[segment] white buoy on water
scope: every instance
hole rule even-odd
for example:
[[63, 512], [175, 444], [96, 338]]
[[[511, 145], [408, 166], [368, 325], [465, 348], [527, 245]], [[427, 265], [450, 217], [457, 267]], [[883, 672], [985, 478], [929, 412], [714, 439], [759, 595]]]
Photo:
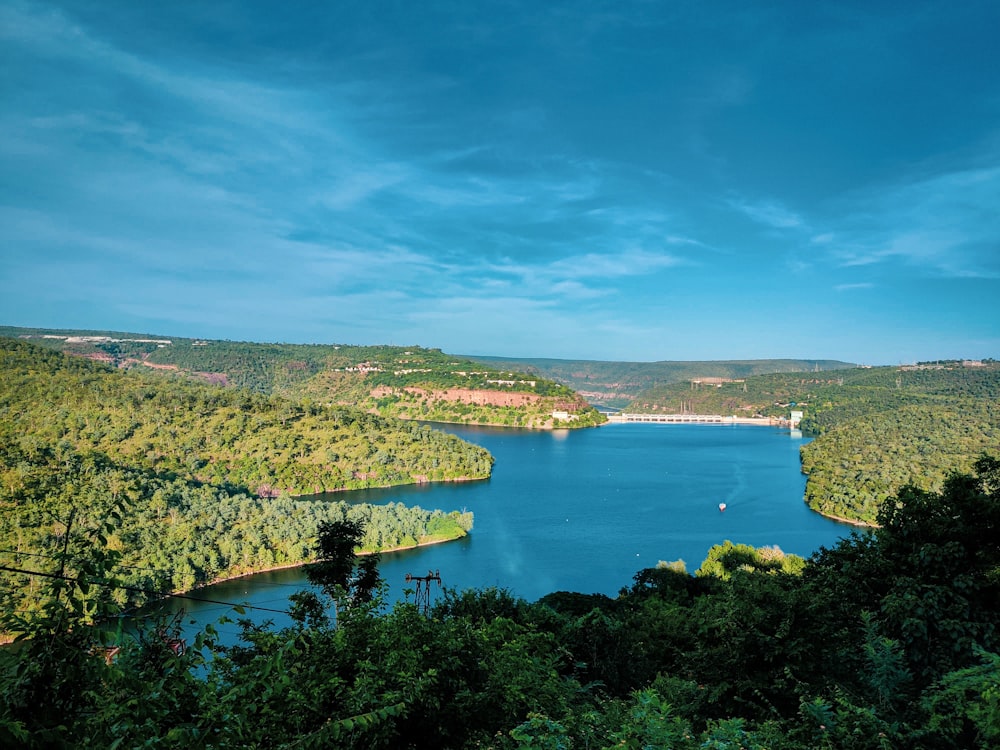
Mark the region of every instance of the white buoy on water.
[[719, 508], [720, 512], [724, 512], [726, 509], [726, 503], [722, 502], [723, 503], [719, 503]]

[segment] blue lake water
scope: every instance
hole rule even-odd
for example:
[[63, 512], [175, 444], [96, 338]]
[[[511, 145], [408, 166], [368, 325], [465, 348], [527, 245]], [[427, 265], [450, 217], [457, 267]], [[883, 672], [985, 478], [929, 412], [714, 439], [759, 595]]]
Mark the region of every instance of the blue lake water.
[[[683, 560], [691, 573], [699, 566], [711, 546], [727, 540], [759, 546], [776, 545], [786, 552], [807, 556], [854, 530], [810, 511], [803, 501], [805, 478], [800, 472], [799, 449], [805, 439], [786, 429], [752, 426], [619, 424], [584, 430], [546, 432], [451, 426], [441, 428], [488, 449], [496, 459], [492, 479], [483, 482], [428, 485], [340, 494], [335, 499], [369, 502], [397, 502], [447, 510], [472, 510], [476, 526], [467, 539], [383, 556], [380, 571], [389, 586], [389, 601], [403, 599], [407, 574], [422, 575], [439, 570], [444, 587], [459, 589], [498, 586], [530, 601], [559, 590], [613, 595], [629, 584], [637, 571], [664, 561]], [[291, 593], [308, 585], [302, 570], [290, 569], [246, 577], [192, 592], [193, 596], [283, 610]], [[230, 609], [224, 605], [172, 599], [166, 606], [183, 609], [198, 625], [214, 621]], [[254, 610], [253, 620], [272, 619], [279, 627], [289, 620], [278, 613]]]

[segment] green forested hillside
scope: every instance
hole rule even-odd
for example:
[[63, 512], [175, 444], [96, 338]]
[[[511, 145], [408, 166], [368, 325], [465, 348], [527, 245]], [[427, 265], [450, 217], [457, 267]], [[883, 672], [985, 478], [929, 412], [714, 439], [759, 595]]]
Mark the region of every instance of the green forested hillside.
[[808, 406], [802, 427], [812, 434], [819, 434], [858, 415], [880, 411], [885, 412], [906, 406], [948, 406], [960, 410], [968, 405], [1000, 398], [1000, 363], [988, 360], [978, 365], [972, 366], [957, 362], [928, 365], [870, 368], [850, 371], [836, 387], [807, 395]]
[[[493, 460], [485, 450], [419, 424], [396, 422], [345, 407], [327, 408], [137, 372], [122, 372], [16, 340], [0, 338], [0, 556], [15, 568], [34, 559], [44, 565], [64, 543], [83, 544], [88, 531], [111, 516], [117, 521], [106, 541], [130, 565], [129, 582], [154, 591], [187, 587], [221, 577], [308, 560], [318, 521], [351, 517], [367, 522], [366, 548], [375, 550], [464, 535], [471, 526], [471, 515], [423, 511], [395, 504], [384, 507], [358, 506], [289, 497], [306, 493], [427, 481], [488, 478]], [[17, 606], [37, 605], [25, 578], [6, 578]]]
[[801, 428], [818, 437], [802, 449], [803, 470], [808, 476], [805, 498], [812, 508], [829, 515], [873, 523], [881, 506], [908, 484], [939, 492], [951, 471], [967, 472], [980, 454], [1000, 454], [1000, 365], [994, 361], [974, 366], [952, 363], [902, 368], [873, 368], [847, 372], [842, 383], [796, 395], [805, 414]]
[[[604, 422], [604, 418], [568, 387], [536, 374], [529, 375], [514, 368], [498, 368], [422, 347], [282, 344], [204, 340], [111, 332], [0, 328], [0, 335], [26, 338], [45, 347], [106, 362], [120, 368], [140, 368], [246, 389], [262, 394], [310, 399], [324, 405], [339, 404], [350, 405], [389, 417], [519, 427], [588, 427]], [[566, 412], [570, 415], [556, 422], [552, 412]]]
[[232, 484], [258, 494], [304, 494], [438, 480], [485, 478], [489, 475], [492, 460], [485, 451], [446, 434], [419, 425], [394, 422], [352, 408], [334, 407], [208, 386], [177, 378], [164, 378], [142, 371], [117, 372], [85, 360], [70, 358], [10, 339], [0, 339], [0, 397], [8, 429], [51, 444], [65, 443], [80, 450], [97, 449], [131, 466], [184, 473], [199, 481]]
[[748, 416], [788, 416], [789, 404], [814, 407], [818, 404], [828, 405], [839, 401], [845, 392], [844, 386], [858, 386], [871, 376], [872, 369], [853, 368], [827, 372], [807, 372], [773, 373], [706, 382], [699, 378], [666, 384], [647, 390], [626, 406], [624, 411], [678, 413], [697, 413]]
[[[878, 530], [850, 537], [804, 561], [771, 549], [729, 543], [713, 548], [701, 569], [691, 576], [677, 562], [639, 571], [617, 596], [556, 591], [531, 604], [496, 589], [446, 593], [427, 612], [408, 602], [386, 610], [318, 592], [298, 593], [290, 604], [294, 625], [281, 630], [246, 623], [240, 646], [218, 647], [211, 628], [180, 650], [167, 623], [152, 623], [131, 637], [118, 637], [113, 623], [88, 624], [94, 589], [113, 590], [115, 559], [96, 547], [90, 557], [94, 576], [81, 582], [38, 580], [39, 589], [63, 586], [18, 651], [0, 651], [0, 744], [11, 747], [309, 748], [554, 750], [558, 749], [791, 750], [987, 750], [1000, 742], [1000, 463], [984, 457], [969, 475], [952, 476], [939, 494], [909, 488], [883, 507]], [[1, 611], [0, 625], [17, 619], [10, 611]], [[101, 644], [119, 646], [112, 656]]]
[[909, 405], [863, 413], [828, 427], [818, 438], [802, 448], [802, 468], [807, 475], [806, 500], [812, 508], [831, 516], [874, 522], [880, 507], [906, 485], [913, 485], [926, 490], [939, 491], [948, 475], [955, 471], [969, 472], [975, 459], [984, 452], [1000, 453], [1000, 404], [993, 398], [974, 399], [967, 398], [948, 405]]

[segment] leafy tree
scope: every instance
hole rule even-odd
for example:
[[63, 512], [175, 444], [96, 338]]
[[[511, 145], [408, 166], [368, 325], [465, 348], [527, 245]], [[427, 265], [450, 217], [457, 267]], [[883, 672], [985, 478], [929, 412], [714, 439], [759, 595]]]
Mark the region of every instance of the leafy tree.
[[947, 673], [924, 693], [921, 707], [929, 718], [926, 726], [920, 733], [922, 740], [940, 747], [967, 748], [991, 748], [1000, 745], [1000, 655], [980, 651], [980, 663]]
[[380, 554], [374, 553], [358, 559], [355, 550], [360, 547], [364, 534], [363, 525], [358, 521], [344, 520], [340, 521], [322, 521], [318, 527], [316, 549], [316, 562], [306, 568], [307, 578], [311, 583], [320, 587], [331, 599], [338, 600], [346, 599], [352, 605], [370, 602], [382, 581], [377, 569]]

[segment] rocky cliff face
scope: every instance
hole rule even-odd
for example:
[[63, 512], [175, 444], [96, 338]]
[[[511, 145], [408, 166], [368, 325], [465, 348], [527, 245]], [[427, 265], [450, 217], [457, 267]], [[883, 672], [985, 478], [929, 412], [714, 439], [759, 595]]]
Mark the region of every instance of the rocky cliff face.
[[380, 386], [369, 392], [374, 399], [405, 393], [424, 400], [450, 402], [501, 407], [521, 407], [545, 404], [555, 410], [573, 412], [586, 408], [587, 404], [583, 399], [549, 398], [530, 393], [464, 388], [430, 389], [415, 387], [394, 388], [389, 386]]
[[518, 407], [541, 403], [542, 397], [534, 394], [463, 388], [452, 388], [437, 390], [429, 390], [413, 387], [408, 387], [403, 390], [426, 399], [481, 405]]

